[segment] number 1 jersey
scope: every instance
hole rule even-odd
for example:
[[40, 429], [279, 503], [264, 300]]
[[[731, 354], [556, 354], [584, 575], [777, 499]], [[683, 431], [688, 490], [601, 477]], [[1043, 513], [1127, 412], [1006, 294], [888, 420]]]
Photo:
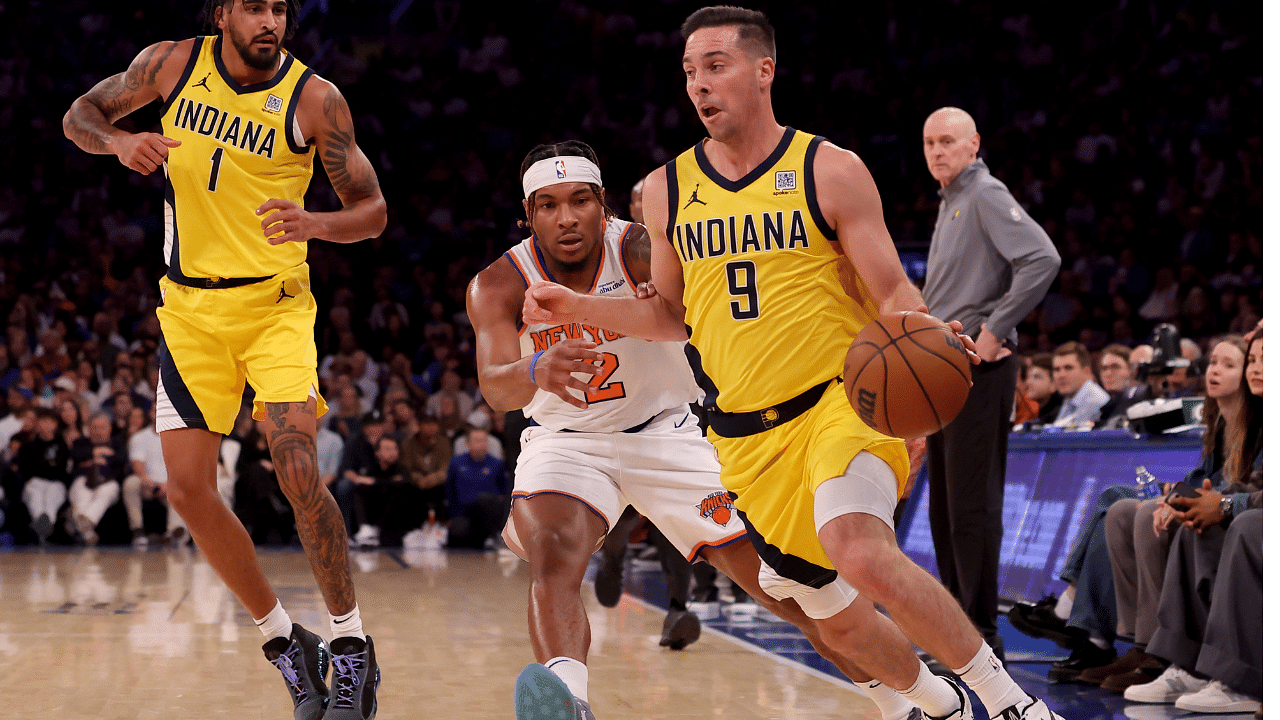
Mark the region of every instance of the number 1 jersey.
[[[603, 376], [574, 375], [597, 389], [595, 394], [570, 391], [589, 402], [589, 409], [583, 410], [568, 404], [552, 393], [539, 389], [523, 412], [540, 425], [556, 430], [571, 430], [581, 432], [616, 432], [637, 426], [666, 410], [693, 402], [697, 397], [697, 388], [683, 354], [683, 342], [655, 342], [627, 336], [581, 323], [561, 325], [522, 325], [520, 329], [521, 352], [525, 356], [548, 349], [557, 343], [569, 339], [585, 339], [597, 344], [596, 351], [605, 355]], [[623, 259], [625, 243], [640, 230], [640, 226], [614, 218], [605, 221], [602, 251], [590, 294], [625, 296], [634, 296], [637, 282], [630, 274]], [[506, 252], [505, 257], [520, 273], [526, 286], [541, 279], [555, 281], [534, 238], [530, 237]]]
[[260, 277], [274, 275], [306, 261], [306, 243], [269, 244], [261, 228], [257, 208], [270, 199], [284, 199], [301, 205], [312, 176], [314, 149], [304, 144], [294, 119], [299, 97], [312, 72], [288, 53], [272, 79], [243, 87], [232, 78], [221, 60], [222, 36], [198, 37], [177, 86], [160, 111], [164, 134], [183, 143], [170, 150], [165, 166], [165, 262], [177, 279]]
[[690, 328], [689, 363], [705, 395], [704, 405], [725, 412], [749, 412], [771, 407], [841, 374], [846, 351], [859, 330], [879, 315], [877, 303], [844, 255], [835, 233], [819, 212], [813, 172], [814, 156], [823, 138], [787, 128], [781, 141], [768, 158], [740, 180], [730, 181], [713, 168], [701, 143], [666, 164], [669, 212], [666, 233], [682, 263], [687, 324]]

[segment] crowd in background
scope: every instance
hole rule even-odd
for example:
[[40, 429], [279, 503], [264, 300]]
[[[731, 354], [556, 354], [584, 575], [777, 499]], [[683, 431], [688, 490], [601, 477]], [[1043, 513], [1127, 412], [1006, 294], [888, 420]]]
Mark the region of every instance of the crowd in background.
[[[863, 157], [878, 183], [889, 228], [913, 277], [920, 276], [939, 197], [921, 156], [919, 134], [926, 113], [944, 104], [963, 106], [976, 117], [987, 163], [1055, 242], [1063, 259], [1060, 275], [1041, 306], [1019, 326], [1019, 352], [1028, 357], [1078, 342], [1102, 375], [1108, 346], [1135, 347], [1160, 323], [1173, 323], [1199, 352], [1220, 333], [1249, 331], [1261, 315], [1261, 26], [1252, 7], [1151, 1], [1018, 8], [991, 2], [863, 6], [851, 22], [825, 22], [818, 7], [761, 1], [778, 29], [779, 65], [773, 100], [780, 121], [826, 136]], [[363, 542], [400, 542], [397, 533], [451, 513], [447, 476], [454, 457], [469, 457], [468, 428], [489, 433], [485, 455], [513, 465], [522, 416], [491, 413], [476, 390], [473, 336], [463, 308], [466, 282], [523, 235], [517, 167], [535, 143], [577, 137], [593, 145], [602, 160], [610, 204], [625, 214], [631, 184], [705, 135], [682, 90], [679, 23], [697, 4], [683, 1], [527, 2], [496, 13], [456, 0], [328, 2], [308, 2], [299, 34], [285, 46], [342, 89], [355, 116], [357, 140], [375, 164], [391, 216], [383, 237], [352, 246], [313, 243], [310, 249], [322, 389], [331, 406], [320, 460], [353, 532]], [[162, 275], [161, 177], [132, 174], [112, 158], [77, 153], [61, 135], [60, 113], [96, 80], [122, 69], [148, 43], [200, 34], [199, 2], [162, 0], [134, 8], [72, 0], [9, 4], [0, 38], [0, 164], [12, 171], [0, 194], [0, 371], [4, 532], [18, 542], [187, 541], [180, 520], [162, 513], [163, 485], [146, 436], [156, 386], [157, 280]], [[222, 490], [260, 542], [289, 542], [290, 521], [253, 422], [246, 418], [224, 446]], [[414, 514], [382, 516], [406, 505], [397, 494], [368, 491], [375, 475], [413, 496]], [[314, 208], [336, 208], [336, 198], [319, 172], [307, 202]], [[159, 118], [155, 104], [121, 122], [127, 128], [152, 129]], [[38, 516], [60, 496], [53, 486], [30, 492], [32, 476], [60, 485], [65, 498], [44, 524]], [[481, 545], [491, 534], [483, 512], [459, 543]], [[107, 421], [109, 440], [94, 439], [93, 424]], [[39, 495], [35, 518], [25, 495]]]

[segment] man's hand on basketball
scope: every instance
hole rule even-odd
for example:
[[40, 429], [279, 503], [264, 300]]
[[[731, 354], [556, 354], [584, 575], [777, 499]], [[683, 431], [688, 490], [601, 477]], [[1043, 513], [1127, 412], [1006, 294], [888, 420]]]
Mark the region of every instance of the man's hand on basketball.
[[526, 290], [522, 313], [525, 324], [555, 324], [573, 322], [578, 320], [572, 313], [578, 294], [566, 287], [550, 281], [537, 281]]
[[[946, 322], [946, 325], [951, 328], [961, 341], [969, 357], [971, 363], [975, 365], [980, 363], [983, 358], [979, 353], [978, 348], [971, 337], [963, 333], [963, 323], [953, 320]], [[915, 308], [915, 311], [920, 313], [929, 314], [928, 308], [924, 304]]]
[[287, 242], [305, 242], [322, 236], [323, 224], [315, 214], [308, 212], [294, 202], [280, 199], [270, 199], [256, 210], [256, 214], [260, 216], [267, 215], [260, 224], [270, 245], [280, 245]]
[[976, 352], [983, 361], [992, 362], [1000, 360], [1011, 355], [1013, 351], [1003, 345], [1003, 341], [996, 337], [988, 328], [986, 323], [981, 323], [981, 332], [974, 343]]
[[584, 373], [598, 378], [604, 374], [604, 369], [594, 363], [604, 361], [604, 355], [593, 350], [598, 346], [593, 342], [581, 339], [567, 339], [552, 346], [537, 358], [533, 371], [534, 380], [538, 387], [552, 393], [571, 405], [584, 410], [588, 408], [588, 403], [571, 393], [571, 389], [592, 395], [596, 391], [586, 382], [573, 376], [574, 373]]
[[979, 364], [983, 359], [979, 353], [978, 348], [973, 339], [969, 336], [963, 333], [963, 325], [958, 321], [953, 320], [946, 323], [955, 333], [961, 341], [965, 348], [971, 363], [975, 365]]
[[167, 137], [158, 133], [144, 132], [142, 133], [123, 133], [115, 135], [111, 140], [111, 149], [125, 167], [145, 175], [149, 174], [160, 168], [167, 158], [170, 148], [181, 146], [181, 141]]

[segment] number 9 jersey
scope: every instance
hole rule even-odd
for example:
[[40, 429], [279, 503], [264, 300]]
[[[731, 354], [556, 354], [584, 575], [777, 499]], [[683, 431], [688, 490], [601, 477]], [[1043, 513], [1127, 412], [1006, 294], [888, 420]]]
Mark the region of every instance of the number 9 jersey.
[[[683, 355], [683, 343], [648, 341], [580, 323], [561, 325], [521, 325], [519, 330], [522, 356], [546, 350], [565, 339], [584, 339], [598, 344], [596, 350], [604, 355], [605, 374], [598, 376], [574, 375], [597, 389], [593, 395], [570, 390], [590, 403], [587, 410], [582, 410], [539, 388], [523, 412], [538, 424], [554, 430], [603, 433], [633, 429], [667, 410], [684, 406], [697, 399], [697, 387]], [[623, 249], [626, 242], [641, 227], [617, 218], [604, 220], [602, 249], [590, 295], [634, 296], [637, 283], [625, 265]], [[540, 279], [556, 281], [547, 267], [534, 238], [529, 237], [506, 252], [505, 257], [519, 272], [527, 287]]]
[[183, 143], [170, 150], [165, 166], [165, 258], [170, 277], [181, 284], [200, 285], [199, 279], [269, 277], [304, 263], [307, 251], [305, 243], [268, 244], [256, 209], [272, 197], [301, 204], [312, 177], [314, 149], [303, 142], [294, 116], [302, 89], [313, 72], [288, 53], [272, 79], [245, 87], [234, 81], [221, 60], [222, 36], [196, 37], [194, 47], [175, 90], [160, 109], [164, 135]]
[[778, 146], [764, 162], [738, 181], [729, 181], [710, 164], [701, 143], [666, 164], [669, 215], [666, 232], [682, 263], [686, 320], [691, 329], [687, 353], [696, 378], [706, 395], [704, 405], [725, 412], [750, 412], [776, 405], [842, 373], [845, 354], [855, 335], [880, 313], [876, 304], [844, 255], [835, 233], [818, 211], [812, 161], [823, 138], [787, 128]]

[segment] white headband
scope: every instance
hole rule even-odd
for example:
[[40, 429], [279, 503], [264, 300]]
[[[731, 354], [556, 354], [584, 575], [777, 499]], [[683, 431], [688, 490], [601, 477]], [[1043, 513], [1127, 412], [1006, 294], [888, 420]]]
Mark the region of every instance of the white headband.
[[554, 184], [570, 182], [583, 182], [601, 186], [602, 182], [601, 172], [598, 166], [585, 157], [577, 156], [556, 156], [537, 161], [525, 172], [522, 179], [524, 195], [527, 199], [538, 189]]

